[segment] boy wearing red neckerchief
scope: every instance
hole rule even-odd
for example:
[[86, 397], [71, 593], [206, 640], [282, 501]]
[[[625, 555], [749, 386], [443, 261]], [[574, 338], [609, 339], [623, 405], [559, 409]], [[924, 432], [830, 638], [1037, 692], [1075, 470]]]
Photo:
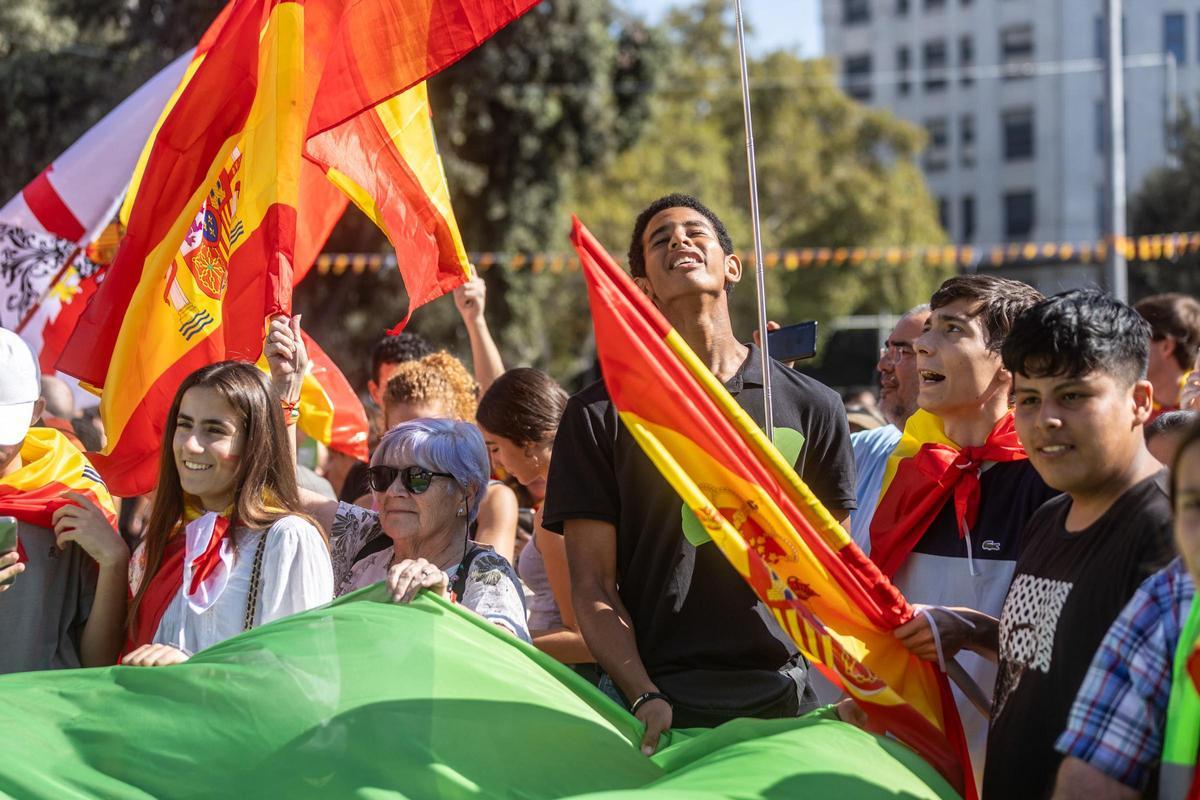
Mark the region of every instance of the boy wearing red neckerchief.
[[0, 515], [18, 519], [18, 550], [0, 556], [0, 582], [13, 580], [0, 588], [0, 673], [113, 664], [123, 639], [129, 551], [113, 527], [115, 515], [111, 496], [86, 458], [58, 430], [30, 427], [42, 414], [38, 368], [32, 352], [15, 333], [0, 328]]
[[[912, 603], [935, 606], [967, 606], [998, 615], [1013, 574], [1024, 523], [1042, 503], [1054, 495], [1029, 464], [1013, 429], [1010, 401], [1012, 378], [1001, 363], [1000, 349], [1016, 316], [1043, 298], [1041, 294], [1025, 283], [983, 275], [966, 275], [947, 280], [931, 298], [931, 314], [915, 344], [919, 383], [918, 410], [906, 423], [904, 434], [889, 459], [879, 503], [870, 524], [870, 555]], [[977, 781], [981, 779], [988, 721], [955, 690]], [[995, 679], [995, 665], [974, 653], [963, 653], [959, 662], [987, 694]]]

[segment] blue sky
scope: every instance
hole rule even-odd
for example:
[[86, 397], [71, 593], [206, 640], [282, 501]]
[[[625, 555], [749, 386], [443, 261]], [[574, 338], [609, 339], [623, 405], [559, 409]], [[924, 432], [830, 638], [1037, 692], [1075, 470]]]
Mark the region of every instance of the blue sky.
[[[822, 50], [820, 17], [820, 0], [742, 0], [746, 21], [753, 29], [749, 39], [748, 50], [752, 56], [777, 49], [786, 49], [805, 57], [819, 56]], [[686, 4], [686, 0], [617, 0], [620, 5], [644, 15], [651, 21], [658, 21], [666, 10], [674, 6]], [[734, 0], [728, 0], [732, 10]]]

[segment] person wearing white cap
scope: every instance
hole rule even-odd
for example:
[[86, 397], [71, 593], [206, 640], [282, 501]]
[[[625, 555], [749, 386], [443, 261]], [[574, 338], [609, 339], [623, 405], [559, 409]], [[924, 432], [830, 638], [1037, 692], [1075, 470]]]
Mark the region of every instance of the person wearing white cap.
[[[105, 485], [83, 454], [55, 429], [30, 426], [43, 414], [38, 366], [32, 351], [14, 332], [0, 328], [0, 517], [15, 518], [17, 538], [14, 547], [6, 541], [0, 562], [0, 674], [23, 671], [114, 664], [122, 639], [127, 587], [128, 550], [115, 529], [115, 508]], [[0, 526], [10, 528], [13, 519], [3, 519]]]

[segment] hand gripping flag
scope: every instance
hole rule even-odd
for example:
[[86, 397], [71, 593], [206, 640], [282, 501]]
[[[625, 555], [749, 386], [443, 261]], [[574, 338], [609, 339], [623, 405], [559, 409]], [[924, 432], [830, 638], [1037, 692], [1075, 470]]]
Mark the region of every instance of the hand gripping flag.
[[[369, 460], [368, 437], [368, 423], [365, 410], [353, 389], [338, 368], [307, 332], [301, 332], [310, 361], [310, 369], [303, 382], [301, 390], [298, 426], [308, 437], [364, 463]], [[264, 372], [269, 374], [270, 367], [264, 354], [256, 364]]]
[[[100, 508], [116, 532], [117, 517], [113, 500], [100, 476], [80, 451], [71, 444], [63, 434], [51, 428], [31, 427], [21, 448], [22, 468], [0, 479], [0, 516], [11, 516], [35, 526], [52, 529], [54, 511], [73, 502], [64, 493], [73, 492], [86, 496]], [[25, 561], [19, 541], [20, 560]]]
[[[363, 174], [341, 161], [358, 151], [349, 145], [324, 149], [320, 164], [304, 152], [308, 140], [356, 124], [364, 115], [382, 119], [379, 108], [463, 55], [533, 4], [532, 0], [424, 0], [402, 4], [373, 0], [302, 3], [295, 0], [232, 0], [202, 38], [183, 81], [167, 105], [137, 167], [123, 213], [129, 224], [117, 259], [59, 361], [59, 368], [102, 390], [101, 410], [110, 444], [95, 460], [116, 494], [139, 494], [154, 485], [152, 453], [159, 447], [166, 410], [181, 379], [202, 365], [229, 358], [255, 362], [261, 353], [266, 318], [289, 311], [294, 272], [305, 269], [304, 240], [323, 241], [307, 232], [334, 221], [346, 202], [329, 176], [334, 169], [371, 194], [373, 202], [385, 221], [392, 209], [416, 202], [402, 191], [426, 189], [421, 180]], [[449, 240], [423, 225], [389, 226], [387, 232], [395, 244], [406, 230], [413, 234], [416, 247], [444, 247]], [[448, 265], [453, 259], [426, 255], [418, 265]], [[390, 156], [375, 163], [381, 171], [401, 163]], [[445, 291], [454, 281], [438, 277], [431, 282]], [[456, 268], [466, 280], [465, 258]]]
[[761, 431], [580, 222], [576, 218], [572, 237], [587, 279], [598, 353], [606, 386], [624, 425], [706, 528], [710, 536], [808, 658], [845, 689], [875, 723], [918, 751], [958, 790], [974, 797], [961, 725], [945, 676], [904, 649], [891, 630], [913, 617], [912, 608], [834, 520]]

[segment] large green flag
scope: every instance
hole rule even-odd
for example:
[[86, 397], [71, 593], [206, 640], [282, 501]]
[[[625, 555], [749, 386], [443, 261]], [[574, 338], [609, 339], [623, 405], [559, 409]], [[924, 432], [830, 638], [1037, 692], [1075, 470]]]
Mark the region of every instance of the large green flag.
[[269, 624], [199, 653], [184, 665], [160, 668], [113, 668], [20, 674], [0, 678], [0, 795], [27, 798], [357, 797], [366, 798], [562, 798], [566, 797], [757, 798], [829, 797], [838, 800], [871, 797], [950, 798], [956, 795], [935, 771], [908, 749], [816, 713], [800, 720], [739, 720], [714, 730], [673, 731], [669, 744], [650, 760], [639, 754], [640, 723], [567, 668], [457, 606], [423, 593], [411, 606], [390, 605], [380, 584], [319, 609]]

